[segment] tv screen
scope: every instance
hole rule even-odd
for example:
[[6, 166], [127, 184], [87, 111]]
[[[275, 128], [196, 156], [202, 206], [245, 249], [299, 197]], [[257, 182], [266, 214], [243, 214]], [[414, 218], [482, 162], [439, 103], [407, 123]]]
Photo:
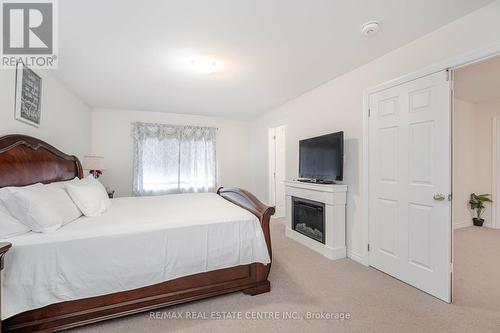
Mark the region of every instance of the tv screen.
[[339, 181], [343, 180], [343, 132], [339, 132], [299, 141], [299, 178], [314, 179], [320, 181]]

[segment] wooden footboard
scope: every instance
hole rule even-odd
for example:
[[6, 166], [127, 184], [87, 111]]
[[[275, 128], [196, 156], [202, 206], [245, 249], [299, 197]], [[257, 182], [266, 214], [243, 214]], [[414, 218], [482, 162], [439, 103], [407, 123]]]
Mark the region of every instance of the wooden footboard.
[[[254, 195], [247, 191], [239, 188], [221, 188], [216, 192], [221, 196], [227, 200], [251, 212], [259, 218], [268, 249], [269, 255], [272, 262], [272, 251], [270, 231], [270, 218], [275, 212], [275, 208], [267, 206], [257, 199]], [[270, 284], [268, 280], [271, 264], [266, 265], [260, 264], [252, 264], [251, 271], [252, 276], [251, 277], [257, 284], [253, 287], [243, 291], [248, 294], [254, 295], [270, 291]]]
[[[239, 291], [254, 295], [270, 291], [270, 284], [268, 280], [270, 265], [250, 264], [192, 275], [137, 289], [100, 296], [54, 304], [18, 314], [0, 323], [0, 331], [32, 332], [37, 331], [55, 331], [149, 310], [232, 292]], [[42, 140], [23, 135], [9, 135], [0, 138], [0, 188], [8, 186], [24, 186], [39, 182], [47, 184], [58, 181], [70, 180], [76, 177], [82, 178], [82, 167], [77, 157], [65, 154]], [[222, 197], [256, 215], [260, 220], [269, 252], [271, 256], [271, 242], [269, 226], [270, 217], [274, 212], [274, 208], [265, 205], [249, 192], [236, 188], [220, 188], [217, 193]], [[12, 245], [8, 243], [0, 243], [0, 271], [3, 267], [3, 257]], [[0, 310], [1, 308], [1, 287], [0, 289]]]
[[224, 188], [222, 187], [218, 189], [217, 194], [229, 201], [249, 211], [259, 219], [264, 233], [270, 257], [272, 258], [272, 252], [270, 232], [270, 218], [275, 212], [275, 207], [269, 207], [264, 204], [251, 193], [243, 189], [237, 188]]

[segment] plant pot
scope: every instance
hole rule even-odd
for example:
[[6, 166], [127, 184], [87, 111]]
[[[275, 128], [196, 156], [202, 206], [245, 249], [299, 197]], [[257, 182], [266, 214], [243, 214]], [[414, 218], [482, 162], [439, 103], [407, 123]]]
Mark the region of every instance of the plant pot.
[[473, 222], [474, 226], [481, 226], [479, 227], [483, 226], [484, 220], [484, 219], [473, 218]]

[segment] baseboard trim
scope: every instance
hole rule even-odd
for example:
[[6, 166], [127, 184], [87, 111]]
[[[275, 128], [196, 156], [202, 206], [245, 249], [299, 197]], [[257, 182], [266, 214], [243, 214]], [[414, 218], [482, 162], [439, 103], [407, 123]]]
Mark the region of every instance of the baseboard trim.
[[353, 250], [348, 249], [347, 252], [347, 257], [354, 261], [355, 261], [363, 265], [365, 265], [362, 255], [361, 255], [357, 253], [352, 251]]
[[473, 225], [472, 222], [473, 221], [462, 221], [454, 223], [453, 228], [454, 229], [459, 229], [471, 226]]

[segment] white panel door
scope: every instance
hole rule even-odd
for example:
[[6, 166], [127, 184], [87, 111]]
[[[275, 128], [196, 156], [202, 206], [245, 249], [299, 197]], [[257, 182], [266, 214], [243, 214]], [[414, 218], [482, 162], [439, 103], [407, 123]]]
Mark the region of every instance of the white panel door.
[[451, 204], [448, 199], [451, 189], [451, 135], [450, 130], [451, 118], [451, 89], [447, 74], [443, 71], [370, 95], [369, 140], [369, 222], [370, 244], [369, 259], [370, 265], [405, 282], [450, 303], [451, 279]]
[[277, 218], [286, 216], [286, 206], [285, 183], [284, 185], [285, 177], [285, 152], [286, 148], [285, 135], [285, 126], [274, 127], [269, 129], [269, 204], [275, 206], [276, 211], [273, 217]]
[[275, 154], [276, 152], [275, 161], [275, 192], [276, 198], [275, 202], [276, 208], [275, 217], [285, 217], [285, 205], [286, 201], [285, 190], [285, 151], [286, 147], [285, 142], [285, 126], [280, 126], [275, 129]]

